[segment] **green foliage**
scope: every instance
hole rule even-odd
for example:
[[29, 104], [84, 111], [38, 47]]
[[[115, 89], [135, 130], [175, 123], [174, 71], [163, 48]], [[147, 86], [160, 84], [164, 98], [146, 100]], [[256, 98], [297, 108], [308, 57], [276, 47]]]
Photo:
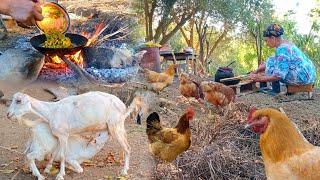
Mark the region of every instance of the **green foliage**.
[[[267, 48], [262, 37], [262, 30], [269, 24], [273, 22], [278, 22], [285, 28], [285, 38], [294, 43], [306, 53], [320, 69], [320, 7], [316, 7], [309, 13], [313, 20], [313, 26], [308, 34], [298, 34], [296, 27], [296, 23], [291, 15], [295, 12], [289, 10], [285, 19], [279, 19], [274, 16], [274, 12], [272, 0], [179, 0], [147, 0], [150, 8], [153, 1], [157, 3], [154, 16], [153, 28], [154, 32], [158, 32], [159, 37], [155, 37], [159, 43], [162, 37], [174, 29], [176, 24], [173, 20], [173, 14], [180, 18], [186, 15], [184, 12], [189, 12], [194, 9], [195, 15], [195, 21], [200, 19], [202, 11], [210, 18], [205, 22], [207, 29], [207, 33], [204, 39], [208, 42], [202, 47], [206, 50], [210, 48], [217, 40], [222, 33], [221, 24], [227, 24], [228, 32], [226, 36], [218, 45], [214, 50], [211, 57], [207, 57], [208, 60], [205, 66], [210, 74], [214, 74], [216, 70], [219, 66], [224, 66], [236, 59], [237, 63], [232, 66], [235, 70], [235, 74], [243, 74], [248, 72], [257, 68], [258, 64], [258, 60], [260, 56], [262, 61], [274, 54], [274, 49]], [[174, 52], [181, 51], [182, 48], [187, 46], [181, 34], [178, 33], [170, 37], [169, 43]], [[144, 24], [143, 9], [145, 0], [134, 0], [135, 3], [140, 5], [136, 12], [140, 18], [139, 23]], [[134, 31], [135, 38], [138, 39], [145, 34], [141, 26], [138, 31]], [[161, 22], [164, 28], [159, 28], [155, 27]], [[200, 40], [196, 39], [194, 45]]]
[[[291, 41], [298, 47], [313, 61], [317, 68], [318, 70], [320, 67], [320, 50], [319, 52], [320, 46], [320, 22], [316, 17], [314, 20], [311, 28], [308, 34], [300, 34], [298, 33], [296, 28], [295, 27], [296, 23], [291, 17], [292, 13], [288, 13], [284, 19], [280, 21], [280, 24], [284, 27], [285, 31], [285, 36], [284, 38], [289, 40]], [[320, 14], [317, 14], [317, 11], [312, 10], [310, 16], [315, 17]], [[319, 86], [320, 84], [320, 80], [318, 77], [317, 85]], [[319, 72], [318, 75], [319, 77]]]
[[169, 42], [171, 49], [175, 52], [181, 52], [182, 49], [186, 47], [187, 47], [187, 45], [182, 36], [181, 33], [178, 33], [176, 34], [171, 38]]

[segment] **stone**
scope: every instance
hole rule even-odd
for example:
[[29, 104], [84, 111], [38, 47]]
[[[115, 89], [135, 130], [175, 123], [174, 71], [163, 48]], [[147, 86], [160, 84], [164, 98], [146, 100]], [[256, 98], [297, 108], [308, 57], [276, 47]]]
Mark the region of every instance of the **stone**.
[[1, 55], [0, 56], [0, 75], [1, 87], [4, 81], [7, 85], [8, 83], [13, 85], [22, 86], [32, 82], [33, 81], [38, 77], [40, 71], [44, 64], [44, 56], [38, 52], [32, 50], [12, 49], [8, 49]]
[[83, 7], [79, 7], [75, 9], [75, 14], [78, 16], [87, 17], [85, 18], [90, 18], [98, 15], [100, 13], [95, 9], [94, 9]]
[[2, 17], [0, 14], [0, 40], [5, 39], [7, 36], [8, 32], [6, 27], [2, 19]]
[[133, 55], [130, 51], [126, 49], [114, 48], [99, 48], [88, 47], [84, 48], [84, 57], [88, 67], [91, 67], [99, 69], [121, 68], [130, 67], [136, 64], [141, 61], [141, 59], [146, 51], [141, 51]]

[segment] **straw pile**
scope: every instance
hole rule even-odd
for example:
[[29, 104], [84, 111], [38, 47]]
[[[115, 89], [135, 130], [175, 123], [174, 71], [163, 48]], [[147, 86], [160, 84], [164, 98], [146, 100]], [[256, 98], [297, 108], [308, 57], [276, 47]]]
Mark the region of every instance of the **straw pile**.
[[[259, 136], [248, 129], [243, 128], [247, 117], [248, 105], [238, 103], [235, 108], [227, 113], [227, 115], [223, 116], [216, 115], [207, 119], [202, 119], [193, 124], [192, 133], [192, 145], [189, 150], [178, 157], [174, 164], [170, 164], [160, 163], [156, 168], [156, 178], [159, 179], [260, 179], [266, 179], [265, 175], [263, 162], [259, 146]], [[301, 131], [308, 140], [315, 145], [319, 145], [320, 139], [320, 122], [315, 120], [307, 119], [312, 122], [305, 123], [306, 120], [300, 119], [295, 119], [296, 122]]]

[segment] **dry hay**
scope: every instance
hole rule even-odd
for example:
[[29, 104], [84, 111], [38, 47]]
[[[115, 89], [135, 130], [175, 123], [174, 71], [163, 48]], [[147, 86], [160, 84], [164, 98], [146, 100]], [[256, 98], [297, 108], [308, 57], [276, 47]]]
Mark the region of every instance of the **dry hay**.
[[214, 115], [206, 119], [202, 119], [194, 123], [192, 127], [192, 145], [190, 149], [177, 158], [175, 163], [176, 169], [169, 165], [162, 164], [157, 166], [156, 175], [158, 179], [236, 179], [265, 179], [263, 165], [258, 143], [259, 139], [258, 135], [243, 127], [245, 122], [248, 108], [249, 107], [239, 102], [234, 109], [230, 111], [224, 116]]
[[[248, 129], [244, 128], [246, 118], [249, 106], [241, 103], [237, 103], [236, 108], [228, 112], [226, 116], [214, 115], [212, 117], [200, 120], [194, 123], [192, 129], [192, 145], [189, 150], [178, 157], [174, 164], [167, 164], [161, 163], [156, 168], [156, 175], [157, 179], [260, 179], [266, 179], [265, 175], [263, 162], [259, 146], [259, 136]], [[307, 119], [303, 118], [292, 117], [293, 112], [287, 111], [289, 118], [296, 123], [303, 134], [312, 144], [320, 146], [320, 123], [318, 117], [315, 116]]]

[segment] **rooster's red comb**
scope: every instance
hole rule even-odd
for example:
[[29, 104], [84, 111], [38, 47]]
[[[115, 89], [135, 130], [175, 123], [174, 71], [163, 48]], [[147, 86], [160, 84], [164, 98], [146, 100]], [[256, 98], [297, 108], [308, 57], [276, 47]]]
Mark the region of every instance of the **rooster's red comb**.
[[186, 116], [188, 120], [192, 120], [195, 114], [195, 112], [193, 108], [192, 107], [188, 107], [186, 110]]

